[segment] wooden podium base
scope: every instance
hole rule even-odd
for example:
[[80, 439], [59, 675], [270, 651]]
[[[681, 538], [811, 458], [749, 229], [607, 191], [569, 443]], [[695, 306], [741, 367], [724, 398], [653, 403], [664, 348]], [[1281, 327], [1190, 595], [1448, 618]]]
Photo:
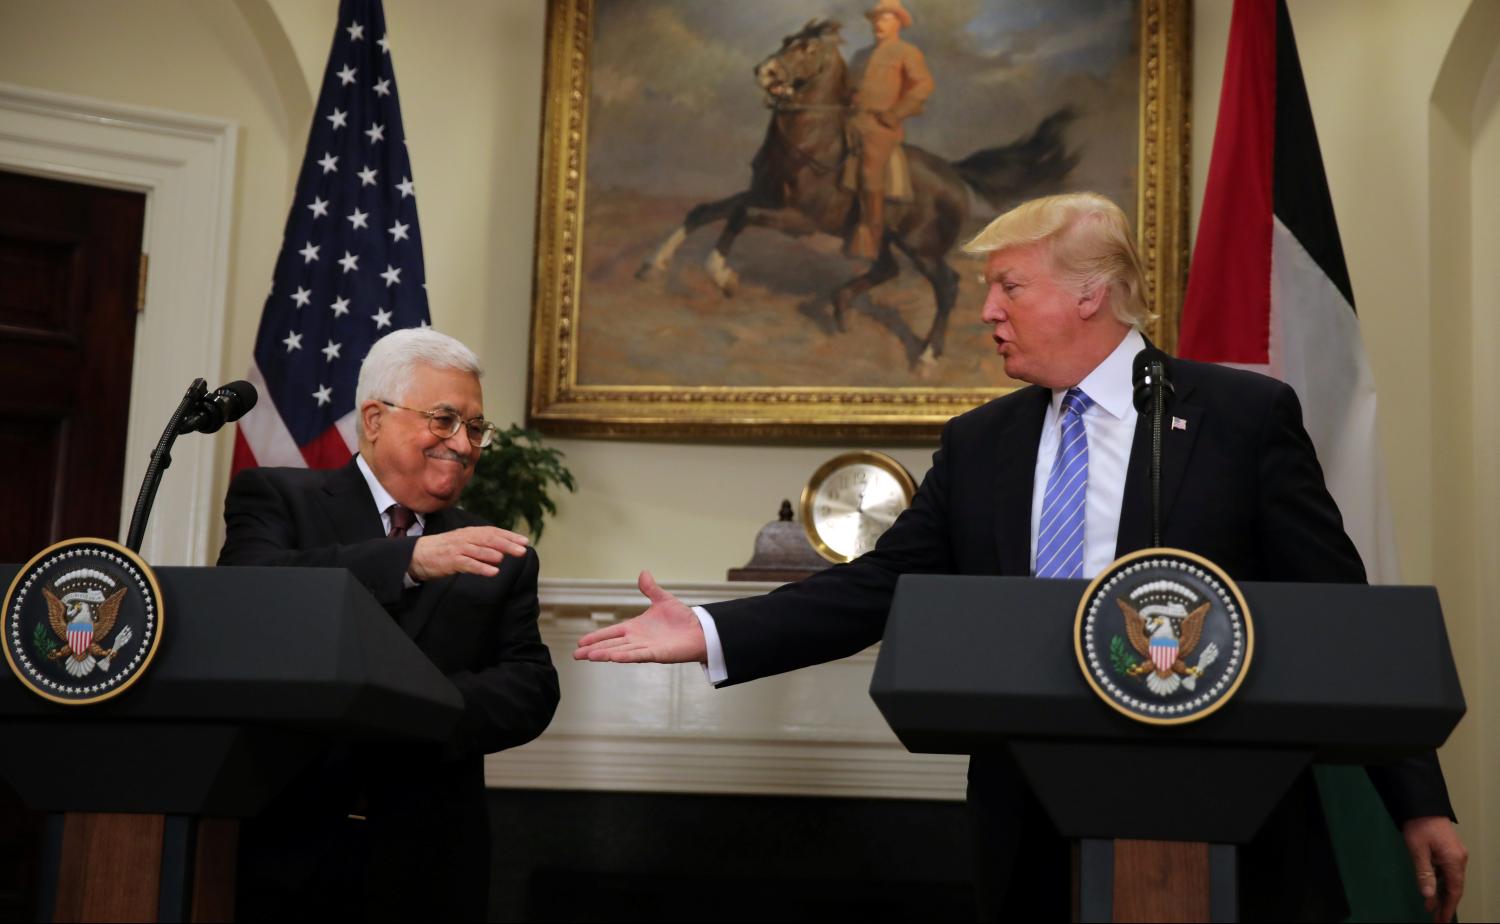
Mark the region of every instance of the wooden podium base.
[[1078, 920], [1085, 922], [1237, 922], [1236, 848], [1231, 845], [1185, 842], [1114, 839], [1082, 839], [1079, 843], [1077, 876], [1078, 892]]
[[233, 919], [238, 827], [237, 820], [170, 815], [99, 813], [71, 813], [49, 815], [43, 885], [39, 899], [40, 908], [52, 908], [51, 920], [61, 922], [110, 921], [228, 921]]

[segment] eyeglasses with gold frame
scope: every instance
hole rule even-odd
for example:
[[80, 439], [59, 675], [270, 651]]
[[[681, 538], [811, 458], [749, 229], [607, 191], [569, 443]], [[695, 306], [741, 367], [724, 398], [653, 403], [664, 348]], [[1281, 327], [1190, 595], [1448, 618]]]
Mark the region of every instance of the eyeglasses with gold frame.
[[451, 438], [464, 428], [467, 438], [473, 447], [482, 449], [488, 446], [499, 432], [497, 426], [481, 417], [464, 420], [456, 413], [449, 409], [421, 410], [381, 399], [381, 403], [391, 407], [405, 410], [422, 415], [427, 418], [430, 431], [444, 440]]

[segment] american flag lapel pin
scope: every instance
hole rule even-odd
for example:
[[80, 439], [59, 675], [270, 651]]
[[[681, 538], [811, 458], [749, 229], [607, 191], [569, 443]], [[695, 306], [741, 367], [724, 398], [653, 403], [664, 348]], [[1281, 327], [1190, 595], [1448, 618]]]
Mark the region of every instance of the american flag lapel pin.
[[1178, 417], [1172, 416], [1170, 428], [1173, 430], [1181, 430], [1186, 431], [1187, 427], [1187, 423], [1185, 419]]

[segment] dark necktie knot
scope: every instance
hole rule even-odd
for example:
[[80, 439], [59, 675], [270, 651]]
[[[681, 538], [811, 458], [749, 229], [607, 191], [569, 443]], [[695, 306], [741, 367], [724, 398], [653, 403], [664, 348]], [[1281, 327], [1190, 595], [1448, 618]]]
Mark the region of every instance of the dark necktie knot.
[[388, 536], [393, 538], [405, 536], [408, 530], [415, 522], [416, 518], [414, 512], [410, 509], [398, 503], [391, 505], [388, 509], [391, 525]]

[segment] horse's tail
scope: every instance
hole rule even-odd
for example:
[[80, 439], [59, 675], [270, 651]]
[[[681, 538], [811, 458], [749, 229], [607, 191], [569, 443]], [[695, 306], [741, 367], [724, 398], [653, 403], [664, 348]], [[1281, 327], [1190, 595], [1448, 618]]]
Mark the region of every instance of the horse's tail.
[[1045, 117], [1030, 136], [1004, 146], [980, 150], [953, 165], [962, 178], [992, 206], [1000, 208], [1013, 204], [1022, 197], [1046, 194], [1057, 188], [1077, 164], [1080, 156], [1076, 151], [1068, 152], [1063, 131], [1077, 116], [1070, 107], [1064, 107]]

